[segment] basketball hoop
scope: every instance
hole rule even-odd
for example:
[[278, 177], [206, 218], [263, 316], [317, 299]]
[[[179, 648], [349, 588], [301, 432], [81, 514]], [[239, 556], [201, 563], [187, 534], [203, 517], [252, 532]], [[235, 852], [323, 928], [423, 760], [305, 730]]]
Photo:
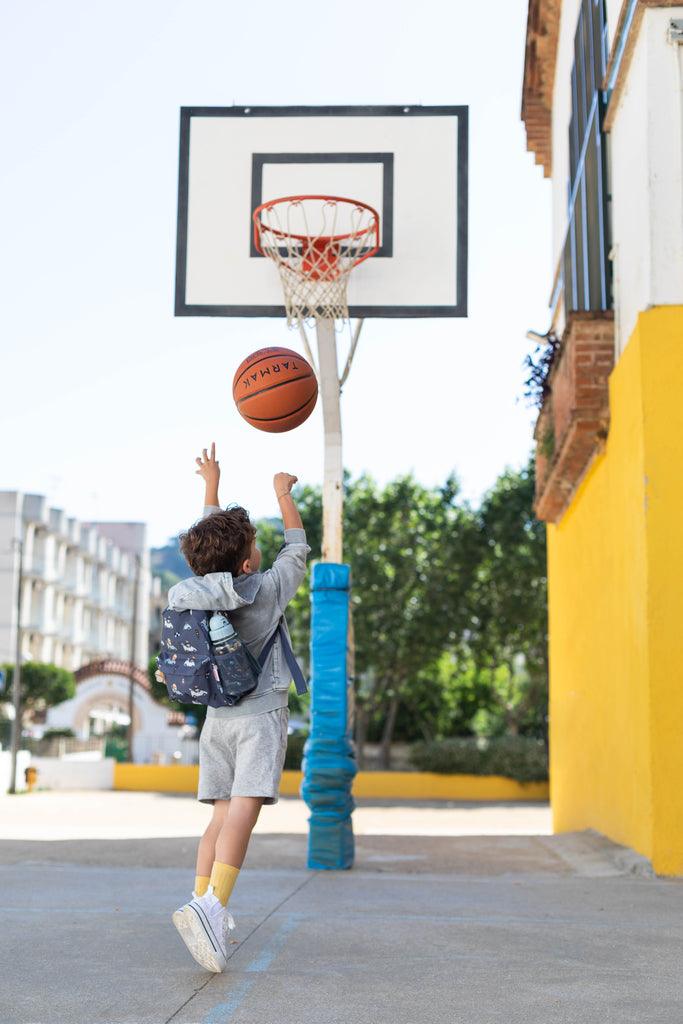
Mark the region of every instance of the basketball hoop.
[[328, 195], [300, 195], [275, 199], [258, 206], [253, 214], [255, 246], [259, 253], [272, 259], [278, 269], [283, 287], [288, 324], [324, 320], [348, 320], [347, 285], [351, 271], [379, 250], [379, 215], [371, 206], [356, 200]]

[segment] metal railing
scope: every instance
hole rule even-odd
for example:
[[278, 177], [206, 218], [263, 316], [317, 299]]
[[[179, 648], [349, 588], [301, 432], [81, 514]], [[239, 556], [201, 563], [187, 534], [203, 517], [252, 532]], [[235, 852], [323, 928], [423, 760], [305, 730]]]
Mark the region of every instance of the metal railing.
[[602, 128], [605, 106], [605, 94], [602, 89], [607, 55], [607, 25], [603, 0], [581, 0], [574, 44], [574, 61], [571, 73], [571, 115], [569, 127], [569, 169], [568, 226], [555, 275], [551, 299], [552, 327], [556, 324], [561, 298], [565, 315], [578, 311], [600, 311], [612, 308], [611, 271], [609, 259], [609, 198], [606, 141]]
[[568, 226], [562, 251], [556, 272], [551, 302], [552, 318], [554, 325], [562, 297], [565, 312], [606, 310], [612, 307], [611, 268], [608, 256], [608, 194], [606, 184], [606, 160], [604, 139], [600, 130], [600, 98], [595, 96], [589, 115], [589, 125], [579, 159], [579, 168], [569, 202]]
[[97, 751], [104, 755], [105, 737], [92, 737], [88, 739], [83, 739], [75, 737], [60, 737], [54, 736], [40, 739], [30, 738], [23, 738], [21, 744], [23, 749], [27, 749], [36, 756], [47, 757], [62, 757], [69, 754]]

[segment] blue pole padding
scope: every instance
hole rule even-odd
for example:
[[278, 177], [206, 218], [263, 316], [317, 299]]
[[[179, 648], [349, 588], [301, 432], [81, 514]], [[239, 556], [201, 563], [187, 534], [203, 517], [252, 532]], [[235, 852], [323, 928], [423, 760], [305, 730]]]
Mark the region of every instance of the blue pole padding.
[[309, 821], [308, 867], [316, 869], [346, 869], [352, 867], [354, 859], [354, 840], [351, 815], [355, 805], [351, 790], [357, 768], [348, 719], [348, 691], [349, 683], [347, 667], [350, 585], [350, 566], [341, 564], [319, 563], [313, 566], [311, 595], [312, 609], [311, 632], [311, 731], [304, 748], [301, 794], [311, 812]]

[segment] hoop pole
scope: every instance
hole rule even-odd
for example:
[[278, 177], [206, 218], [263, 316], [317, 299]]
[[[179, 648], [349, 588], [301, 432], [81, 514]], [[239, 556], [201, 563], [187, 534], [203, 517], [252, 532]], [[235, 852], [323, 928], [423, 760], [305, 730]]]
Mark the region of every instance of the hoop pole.
[[305, 327], [302, 321], [298, 318], [297, 322], [299, 330], [308, 360], [314, 371], [319, 387], [320, 389], [320, 377], [317, 365], [311, 349]]
[[343, 486], [342, 439], [340, 404], [340, 390], [337, 361], [336, 336], [333, 319], [322, 319], [317, 322], [316, 329], [318, 348], [318, 362], [323, 411], [324, 433], [323, 526], [322, 562], [342, 563], [343, 538], [342, 534]]
[[352, 783], [357, 769], [352, 740], [353, 682], [349, 673], [350, 587], [350, 566], [342, 563], [343, 472], [340, 394], [334, 320], [321, 318], [316, 324], [320, 386], [323, 406], [324, 440], [323, 524], [322, 561], [313, 566], [311, 597], [311, 731], [304, 747], [303, 776], [300, 792], [310, 810], [307, 866], [312, 869], [348, 869], [353, 866], [355, 845], [352, 818], [355, 803], [352, 793]]
[[364, 322], [363, 318], [359, 318], [356, 323], [356, 326], [353, 333], [351, 344], [344, 370], [340, 379], [339, 385], [341, 390], [349, 374], [358, 342], [361, 330]]

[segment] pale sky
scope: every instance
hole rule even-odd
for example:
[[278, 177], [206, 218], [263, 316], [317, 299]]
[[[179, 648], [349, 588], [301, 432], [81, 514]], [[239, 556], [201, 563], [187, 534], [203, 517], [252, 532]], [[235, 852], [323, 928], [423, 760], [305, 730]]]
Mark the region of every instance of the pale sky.
[[68, 0], [1, 0], [0, 85], [4, 99], [1, 177], [2, 449], [0, 488], [42, 493], [77, 519], [142, 520], [149, 524], [151, 544], [160, 544], [199, 515], [203, 490], [192, 460], [213, 439], [223, 470], [222, 503], [238, 499], [256, 516], [277, 514], [271, 476], [282, 469], [311, 484], [322, 480], [322, 419], [320, 405], [304, 426], [285, 435], [260, 434], [240, 419], [230, 396], [234, 369], [249, 352], [266, 345], [302, 346], [283, 321], [173, 317], [179, 114], [180, 105], [363, 104], [469, 104], [470, 110], [469, 313], [468, 319], [367, 320], [342, 403], [346, 467], [355, 475], [366, 469], [382, 482], [411, 470], [425, 485], [439, 484], [455, 469], [466, 496], [475, 502], [506, 466], [520, 467], [528, 458], [534, 416], [521, 399], [526, 328], [547, 329], [550, 283], [550, 188], [527, 150], [519, 114], [527, 0], [493, 0], [485, 7], [460, 0], [378, 0], [325, 5], [307, 0], [246, 5], [210, 0], [120, 0], [115, 4]]

